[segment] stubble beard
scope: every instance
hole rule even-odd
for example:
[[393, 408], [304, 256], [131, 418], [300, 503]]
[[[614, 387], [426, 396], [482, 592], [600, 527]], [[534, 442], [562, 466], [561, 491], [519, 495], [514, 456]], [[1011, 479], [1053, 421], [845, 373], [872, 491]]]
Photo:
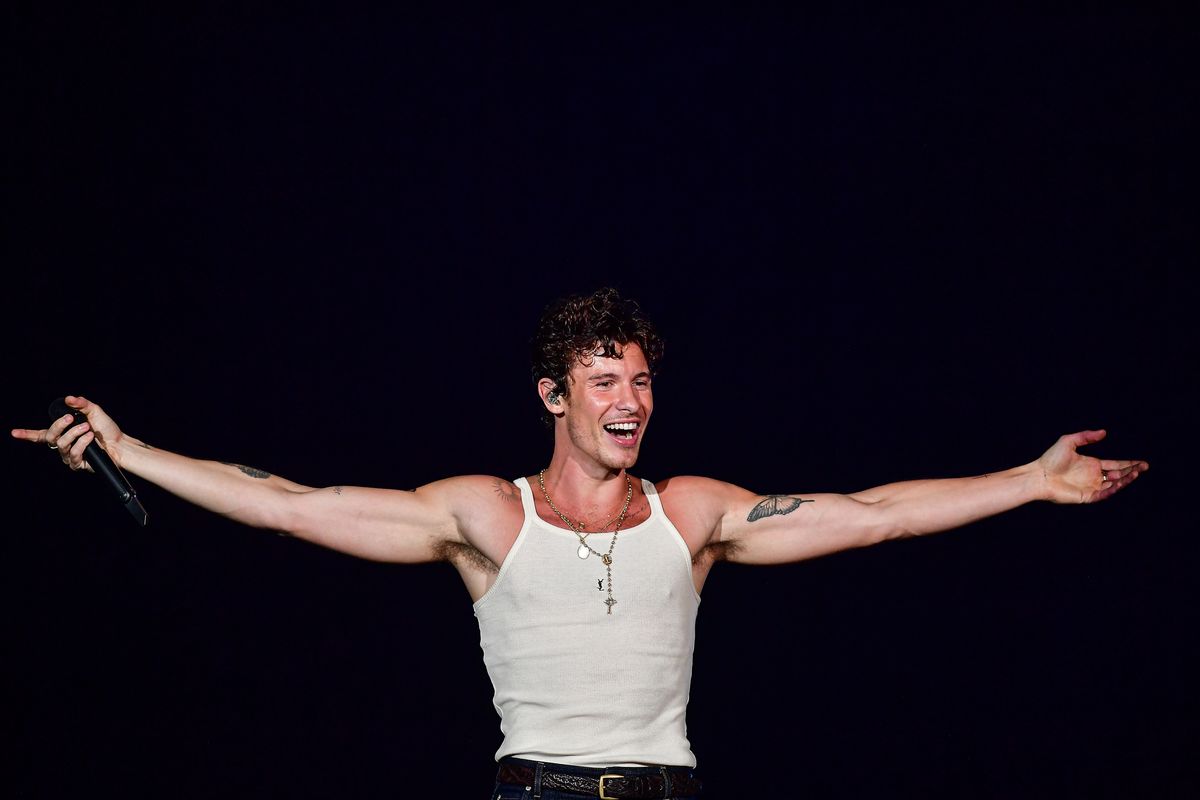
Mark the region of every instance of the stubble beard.
[[574, 423], [568, 420], [568, 432], [570, 440], [579, 449], [587, 453], [604, 468], [613, 472], [630, 469], [635, 465], [640, 451], [641, 442], [640, 437], [636, 447], [626, 450], [612, 451], [619, 446], [605, 440], [606, 434], [601, 430], [594, 433], [592, 428], [588, 427], [584, 432]]

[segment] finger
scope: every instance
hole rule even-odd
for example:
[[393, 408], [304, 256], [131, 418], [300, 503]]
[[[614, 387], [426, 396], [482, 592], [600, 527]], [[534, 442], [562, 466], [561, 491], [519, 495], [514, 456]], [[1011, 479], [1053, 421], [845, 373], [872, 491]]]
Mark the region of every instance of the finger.
[[94, 410], [98, 410], [99, 406], [89, 401], [83, 396], [75, 396], [69, 395], [64, 398], [65, 403], [70, 407], [78, 410], [82, 412], [86, 415]]
[[1123, 469], [1131, 467], [1136, 467], [1140, 469], [1148, 468], [1148, 463], [1140, 460], [1115, 460], [1108, 459], [1100, 461], [1103, 470], [1118, 469]]
[[57, 444], [57, 440], [65, 429], [74, 424], [74, 419], [73, 415], [65, 415], [53, 421], [52, 421], [47, 430], [46, 442], [50, 444]]
[[1113, 481], [1127, 475], [1135, 469], [1134, 465], [1130, 465], [1123, 468], [1108, 468], [1102, 469], [1101, 476], [1108, 481]]
[[83, 454], [88, 445], [94, 440], [95, 434], [89, 430], [77, 439], [69, 451], [69, 465], [72, 470], [78, 470], [84, 467]]
[[1100, 430], [1088, 430], [1066, 435], [1065, 438], [1076, 447], [1080, 447], [1103, 440], [1106, 436], [1106, 431], [1102, 429]]
[[69, 396], [65, 397], [65, 402], [71, 407], [83, 413], [89, 421], [94, 421], [101, 418], [108, 419], [100, 405], [90, 401], [86, 398], [82, 396]]
[[44, 443], [46, 440], [47, 429], [12, 429], [11, 435], [15, 438], [36, 443]]
[[59, 445], [58, 440], [65, 428], [73, 422], [73, 416], [65, 415], [52, 422], [48, 429], [34, 432], [42, 434], [41, 438], [35, 440], [46, 444], [52, 449], [59, 450]]
[[1100, 490], [1093, 492], [1088, 502], [1098, 502], [1106, 499], [1130, 484], [1137, 478], [1140, 473], [1134, 470], [1127, 475], [1111, 482], [1106, 482]]
[[71, 427], [59, 435], [55, 443], [59, 449], [66, 450], [72, 449], [74, 442], [82, 435], [90, 429], [90, 425], [87, 421]]

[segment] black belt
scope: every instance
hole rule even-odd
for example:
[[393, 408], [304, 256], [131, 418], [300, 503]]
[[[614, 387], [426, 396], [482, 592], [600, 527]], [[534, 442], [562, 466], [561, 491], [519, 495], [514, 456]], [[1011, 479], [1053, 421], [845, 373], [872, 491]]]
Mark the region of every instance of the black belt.
[[[497, 775], [498, 783], [519, 784], [533, 788], [537, 797], [539, 788], [570, 792], [602, 800], [662, 800], [680, 795], [695, 795], [701, 792], [701, 783], [690, 771], [663, 767], [657, 769], [612, 767], [603, 769], [568, 766], [546, 763], [501, 761]], [[540, 766], [540, 783], [537, 778]]]

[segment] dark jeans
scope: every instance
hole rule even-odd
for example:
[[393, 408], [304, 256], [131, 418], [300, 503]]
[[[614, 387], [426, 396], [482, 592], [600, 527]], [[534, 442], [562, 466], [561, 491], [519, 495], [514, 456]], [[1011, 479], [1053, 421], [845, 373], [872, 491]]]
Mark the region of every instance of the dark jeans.
[[[544, 771], [549, 772], [585, 775], [596, 777], [606, 772], [630, 776], [642, 774], [660, 774], [660, 767], [614, 767], [603, 770], [584, 768], [567, 765], [544, 763]], [[535, 800], [535, 786], [497, 783], [491, 795], [491, 800]], [[589, 795], [542, 787], [537, 800], [581, 800], [599, 795]], [[507, 757], [501, 761], [535, 768], [537, 762]], [[683, 795], [671, 794], [669, 800], [700, 800], [700, 794]], [[685, 767], [667, 767], [672, 772], [686, 772], [694, 776], [695, 770]]]

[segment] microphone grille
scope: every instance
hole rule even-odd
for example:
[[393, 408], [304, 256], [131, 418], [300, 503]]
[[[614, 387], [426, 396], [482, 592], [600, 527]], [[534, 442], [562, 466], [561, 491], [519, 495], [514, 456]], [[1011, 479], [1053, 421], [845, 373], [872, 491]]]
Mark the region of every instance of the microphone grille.
[[66, 415], [74, 413], [75, 410], [70, 408], [65, 401], [65, 397], [61, 397], [54, 400], [49, 404], [48, 411], [49, 417], [53, 420]]

